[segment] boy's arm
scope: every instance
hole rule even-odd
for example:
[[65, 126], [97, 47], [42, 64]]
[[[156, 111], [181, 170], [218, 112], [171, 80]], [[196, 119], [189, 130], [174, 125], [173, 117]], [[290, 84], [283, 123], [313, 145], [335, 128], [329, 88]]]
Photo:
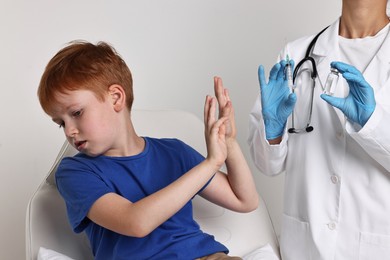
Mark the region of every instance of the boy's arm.
[[108, 193], [99, 198], [92, 206], [87, 215], [89, 219], [99, 225], [118, 233], [129, 236], [139, 237], [143, 237], [147, 235], [182, 208], [187, 202], [193, 198], [220, 168], [226, 159], [227, 151], [225, 140], [225, 122], [228, 118], [221, 118], [217, 120], [215, 117], [216, 107], [216, 99], [207, 96], [205, 106], [205, 133], [208, 156], [203, 162], [193, 168], [171, 184], [157, 192], [134, 203], [115, 193]]
[[138, 201], [133, 203], [125, 198], [115, 193], [107, 193], [95, 201], [88, 213], [87, 217], [95, 223], [108, 229], [123, 235], [137, 237], [145, 237], [177, 212], [203, 187], [212, 176], [216, 169], [215, 165], [206, 160], [193, 168], [177, 180], [166, 187]]
[[202, 196], [219, 205], [232, 210], [242, 212], [246, 212], [254, 210], [258, 205], [259, 196], [258, 195], [251, 171], [236, 139], [236, 131], [233, 107], [227, 90], [223, 87], [222, 80], [218, 77], [214, 77], [214, 89], [219, 105], [219, 117], [228, 117], [229, 121], [225, 121], [227, 151], [228, 151], [226, 162], [227, 174], [220, 172], [216, 175], [208, 186], [201, 194]]

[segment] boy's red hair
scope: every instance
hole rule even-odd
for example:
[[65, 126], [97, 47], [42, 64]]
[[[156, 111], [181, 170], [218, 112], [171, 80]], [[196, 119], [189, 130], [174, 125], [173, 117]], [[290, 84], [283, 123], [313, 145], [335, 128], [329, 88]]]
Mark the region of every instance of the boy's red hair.
[[130, 112], [133, 102], [132, 75], [127, 65], [112, 46], [104, 42], [100, 42], [95, 45], [89, 42], [75, 41], [62, 49], [49, 61], [41, 78], [38, 90], [38, 95], [40, 103], [44, 111], [49, 115], [56, 105], [56, 96], [59, 92], [64, 94], [69, 91], [80, 90], [89, 90], [95, 93], [98, 99], [103, 101], [109, 87], [114, 84], [121, 85], [125, 91], [126, 95], [126, 103]]

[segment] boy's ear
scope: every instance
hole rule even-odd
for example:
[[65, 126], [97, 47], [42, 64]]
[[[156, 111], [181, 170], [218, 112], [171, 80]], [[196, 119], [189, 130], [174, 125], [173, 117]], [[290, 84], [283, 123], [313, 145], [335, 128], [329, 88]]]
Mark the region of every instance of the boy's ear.
[[117, 84], [114, 84], [110, 86], [108, 90], [109, 94], [110, 101], [112, 102], [114, 109], [117, 112], [121, 111], [122, 109], [126, 107], [126, 95], [124, 90], [123, 87]]

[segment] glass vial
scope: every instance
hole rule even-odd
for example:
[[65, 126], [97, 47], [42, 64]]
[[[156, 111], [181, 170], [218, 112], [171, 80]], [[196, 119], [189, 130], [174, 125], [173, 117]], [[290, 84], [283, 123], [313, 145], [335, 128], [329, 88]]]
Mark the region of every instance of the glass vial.
[[339, 74], [338, 70], [334, 68], [330, 68], [330, 73], [329, 73], [325, 84], [324, 93], [331, 96], [334, 94], [337, 84], [339, 76]]

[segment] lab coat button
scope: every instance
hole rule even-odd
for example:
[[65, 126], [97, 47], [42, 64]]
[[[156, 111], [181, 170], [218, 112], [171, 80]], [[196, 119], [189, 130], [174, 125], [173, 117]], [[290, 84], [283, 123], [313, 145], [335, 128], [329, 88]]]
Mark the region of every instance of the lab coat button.
[[330, 223], [328, 223], [328, 228], [331, 230], [335, 230], [336, 228], [336, 223], [332, 222]]
[[336, 184], [340, 182], [340, 178], [336, 175], [332, 175], [331, 178], [332, 183]]

